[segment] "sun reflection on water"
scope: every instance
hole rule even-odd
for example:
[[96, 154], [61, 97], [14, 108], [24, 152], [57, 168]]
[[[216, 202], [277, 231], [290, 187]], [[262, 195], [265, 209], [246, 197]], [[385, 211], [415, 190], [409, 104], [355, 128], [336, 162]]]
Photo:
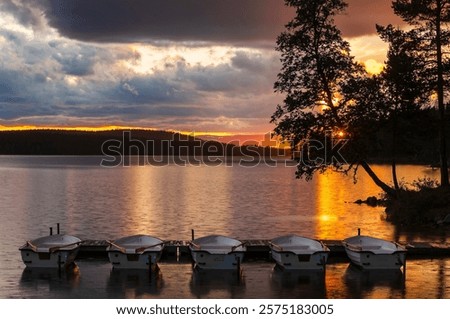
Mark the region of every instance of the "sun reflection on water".
[[369, 207], [366, 205], [358, 205], [353, 202], [359, 199], [365, 199], [370, 196], [376, 196], [379, 192], [376, 186], [363, 175], [357, 183], [353, 183], [353, 177], [335, 173], [328, 173], [326, 174], [318, 175], [315, 180], [316, 186], [315, 198], [314, 199], [316, 207], [316, 226], [315, 231], [317, 238], [324, 239], [331, 239], [340, 240], [356, 234], [358, 228], [368, 231], [375, 235], [391, 238], [393, 233], [393, 227], [389, 226], [382, 219], [384, 208], [380, 207]]

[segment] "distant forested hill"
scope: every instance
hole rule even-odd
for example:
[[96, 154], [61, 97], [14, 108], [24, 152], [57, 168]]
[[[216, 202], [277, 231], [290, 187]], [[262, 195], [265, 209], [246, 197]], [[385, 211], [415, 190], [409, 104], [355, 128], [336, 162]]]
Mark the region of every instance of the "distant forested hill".
[[246, 155], [254, 156], [272, 153], [274, 156], [277, 151], [255, 146], [247, 146], [239, 147], [235, 145], [222, 143], [215, 141], [205, 141], [194, 137], [166, 131], [136, 130], [117, 130], [93, 132], [70, 130], [38, 129], [40, 130], [6, 131], [0, 131], [0, 155], [7, 155], [119, 155], [201, 155], [205, 156]]

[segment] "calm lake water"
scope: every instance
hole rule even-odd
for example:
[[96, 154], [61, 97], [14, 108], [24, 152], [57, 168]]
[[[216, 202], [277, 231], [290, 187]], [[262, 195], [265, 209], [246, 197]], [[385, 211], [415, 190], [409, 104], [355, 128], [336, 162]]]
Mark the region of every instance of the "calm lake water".
[[[354, 185], [353, 178], [335, 174], [318, 175], [310, 182], [295, 179], [293, 166], [280, 162], [275, 165], [260, 164], [241, 166], [236, 162], [224, 164], [153, 165], [106, 168], [99, 165], [100, 159], [96, 157], [26, 157], [4, 156], [0, 158], [0, 209], [2, 220], [0, 227], [0, 298], [119, 298], [146, 297], [171, 298], [378, 298], [450, 298], [450, 259], [409, 260], [406, 278], [400, 273], [366, 273], [350, 267], [345, 263], [330, 264], [325, 275], [285, 273], [273, 268], [274, 264], [267, 262], [245, 262], [243, 276], [239, 282], [234, 275], [226, 276], [193, 272], [190, 263], [162, 262], [160, 276], [151, 280], [146, 273], [111, 272], [109, 262], [100, 260], [80, 260], [75, 272], [60, 277], [50, 272], [25, 271], [18, 249], [27, 240], [47, 235], [50, 227], [60, 223], [63, 232], [85, 239], [114, 239], [122, 236], [141, 233], [153, 235], [165, 239], [189, 240], [193, 228], [197, 237], [212, 234], [221, 234], [243, 239], [267, 239], [290, 233], [321, 239], [342, 239], [356, 234], [357, 228], [361, 228], [364, 234], [402, 241], [423, 241], [446, 242], [448, 238], [440, 231], [419, 234], [398, 229], [384, 220], [383, 208], [354, 205], [355, 200], [379, 194], [379, 190], [362, 171], [358, 176], [358, 183]], [[419, 166], [401, 166], [398, 173], [406, 183], [425, 176], [438, 179], [438, 172]], [[374, 170], [385, 180], [389, 181], [389, 167], [375, 165]]]

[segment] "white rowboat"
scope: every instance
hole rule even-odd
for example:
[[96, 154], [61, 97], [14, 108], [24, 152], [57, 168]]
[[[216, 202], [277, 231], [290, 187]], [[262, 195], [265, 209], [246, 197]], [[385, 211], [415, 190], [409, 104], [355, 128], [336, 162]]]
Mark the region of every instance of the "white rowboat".
[[68, 235], [58, 234], [38, 238], [32, 241], [28, 241], [20, 248], [22, 260], [27, 267], [35, 268], [56, 268], [67, 267], [73, 264], [79, 249], [82, 242], [80, 238]]
[[160, 259], [164, 246], [164, 242], [158, 238], [145, 235], [134, 235], [121, 238], [114, 241], [110, 241], [107, 250], [108, 256], [113, 268], [124, 269], [148, 269], [152, 266], [155, 266]]
[[275, 238], [270, 241], [271, 254], [273, 258], [279, 266], [285, 269], [323, 270], [324, 270], [328, 259], [329, 249], [320, 241], [295, 235], [288, 235]]
[[368, 236], [363, 236], [360, 235], [348, 238], [343, 241], [344, 248], [348, 256], [352, 263], [364, 269], [398, 269], [406, 265], [406, 248], [397, 243], [381, 239]]
[[211, 235], [205, 237], [199, 238], [192, 241], [189, 246], [193, 260], [196, 266], [201, 269], [239, 269], [241, 261], [243, 260], [246, 249], [245, 245], [241, 241], [228, 237], [217, 235]]

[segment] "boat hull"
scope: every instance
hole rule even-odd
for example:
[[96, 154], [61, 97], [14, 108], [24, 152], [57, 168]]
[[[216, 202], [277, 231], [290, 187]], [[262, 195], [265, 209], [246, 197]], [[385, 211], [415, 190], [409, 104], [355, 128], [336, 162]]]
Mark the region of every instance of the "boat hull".
[[226, 254], [212, 254], [206, 251], [200, 251], [192, 251], [191, 255], [196, 266], [201, 269], [215, 269], [230, 270], [237, 269], [240, 265], [244, 258], [244, 252], [234, 252]]
[[347, 255], [352, 263], [357, 266], [364, 269], [399, 269], [405, 265], [406, 259], [406, 252], [397, 252], [390, 254], [375, 254], [369, 251], [355, 251], [345, 248]]
[[141, 254], [128, 253], [124, 253], [117, 251], [109, 251], [108, 254], [109, 259], [113, 267], [119, 269], [148, 269], [152, 266], [156, 266], [157, 262], [159, 261], [161, 256], [161, 252], [145, 252]]
[[196, 267], [203, 269], [215, 269], [228, 270], [239, 269], [240, 265], [243, 260], [246, 249], [244, 243], [233, 238], [219, 235], [211, 235], [193, 240], [190, 244], [191, 255]]
[[315, 270], [324, 270], [328, 259], [329, 250], [321, 241], [292, 234], [275, 238], [270, 241], [271, 254], [277, 265], [284, 269]]
[[31, 250], [25, 249], [21, 249], [21, 256], [24, 263], [26, 267], [35, 268], [51, 268], [68, 267], [73, 264], [78, 252], [79, 248], [71, 250], [58, 251], [50, 253], [51, 252], [35, 252]]
[[27, 241], [26, 244], [19, 248], [23, 262], [27, 267], [34, 268], [55, 268], [68, 267], [74, 262], [80, 247], [82, 241], [78, 238], [73, 236], [61, 234], [57, 234], [38, 238], [31, 241]]
[[287, 252], [271, 250], [272, 257], [279, 266], [285, 269], [312, 270], [321, 270], [325, 269], [328, 258], [328, 252], [318, 252], [311, 254], [296, 254], [292, 252]]
[[364, 269], [399, 269], [406, 265], [406, 249], [402, 246], [394, 242], [384, 240], [368, 236], [358, 236], [347, 238], [343, 243], [346, 253], [352, 263], [357, 266]]
[[107, 249], [109, 259], [113, 267], [119, 269], [150, 269], [150, 267], [156, 267], [157, 262], [160, 260], [164, 246], [164, 242], [158, 238], [146, 235], [134, 235], [121, 238], [109, 243], [111, 244]]

